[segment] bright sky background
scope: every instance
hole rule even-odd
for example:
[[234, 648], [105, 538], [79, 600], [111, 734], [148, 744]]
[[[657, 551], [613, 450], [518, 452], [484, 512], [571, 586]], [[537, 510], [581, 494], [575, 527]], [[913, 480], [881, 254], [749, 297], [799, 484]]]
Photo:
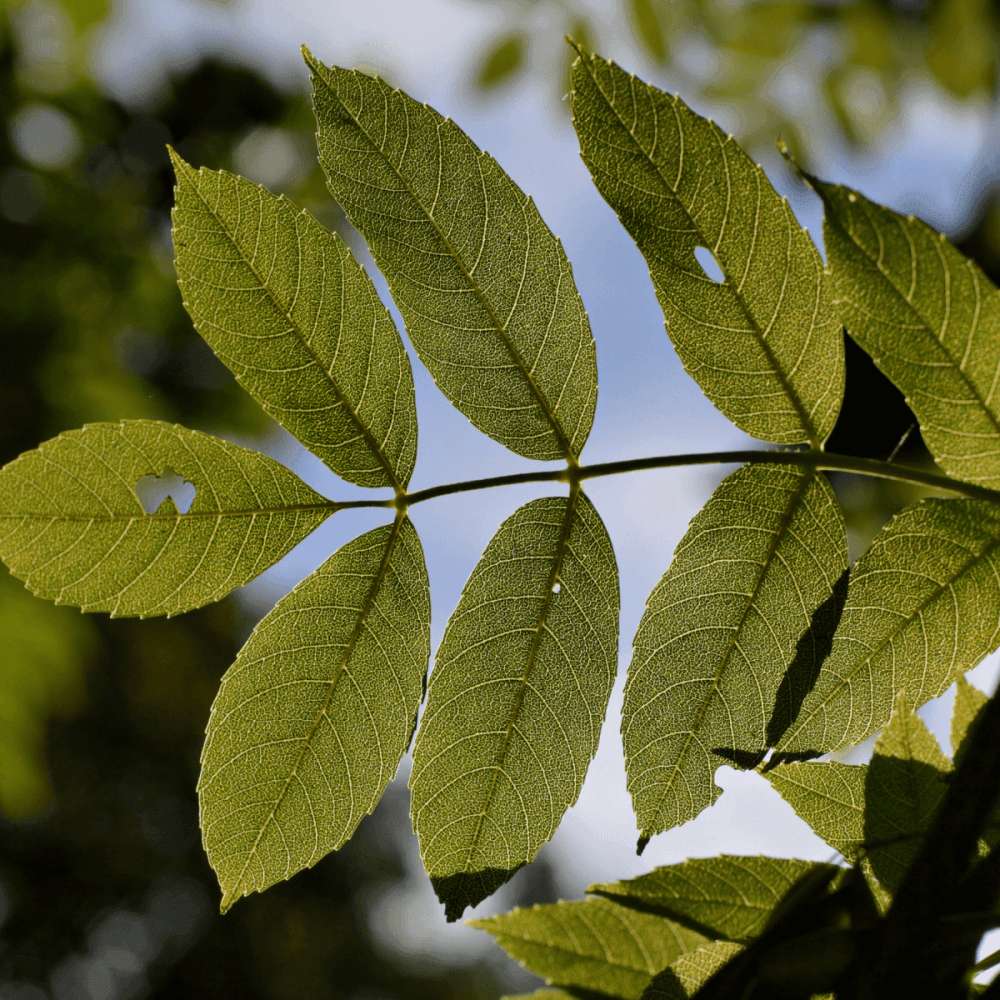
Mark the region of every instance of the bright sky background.
[[[551, 5], [538, 4], [535, 24], [551, 27], [552, 47], [536, 56], [533, 74], [497, 99], [481, 99], [468, 90], [477, 56], [504, 18], [503, 5], [472, 0], [294, 0], [234, 0], [229, 6], [191, 0], [125, 0], [94, 49], [94, 70], [110, 91], [128, 103], [156, 90], [167, 70], [191, 67], [203, 53], [228, 52], [288, 86], [308, 86], [298, 47], [304, 43], [324, 62], [382, 72], [409, 93], [455, 119], [535, 199], [544, 219], [565, 244], [597, 341], [601, 391], [594, 428], [582, 460], [588, 463], [622, 457], [747, 447], [752, 443], [717, 412], [683, 371], [666, 335], [644, 261], [589, 181], [567, 116], [559, 114], [549, 73], [564, 30]], [[625, 667], [646, 597], [666, 568], [687, 525], [729, 468], [699, 468], [596, 480], [587, 487], [612, 536], [622, 577], [621, 666], [599, 751], [577, 805], [570, 810], [546, 853], [559, 864], [560, 890], [566, 897], [579, 897], [589, 883], [623, 878], [692, 856], [759, 853], [828, 860], [832, 852], [787, 808], [762, 777], [721, 767], [716, 778], [726, 794], [695, 821], [653, 839], [641, 859], [635, 856], [636, 829], [626, 790], [618, 726]], [[930, 87], [911, 88], [885, 148], [865, 162], [853, 162], [833, 143], [820, 144], [818, 171], [899, 209], [912, 210], [951, 232], [969, 222], [958, 214], [956, 192], [990, 164], [979, 157], [986, 139], [998, 136], [988, 108], [959, 109]], [[411, 513], [426, 551], [434, 609], [432, 641], [436, 647], [465, 580], [500, 522], [525, 501], [553, 490], [523, 488], [468, 494], [421, 505]], [[524, 470], [531, 465], [480, 434], [444, 400], [415, 358], [421, 445], [413, 489], [448, 481]], [[444, 951], [464, 953], [493, 946], [482, 933], [446, 924], [427, 881], [420, 873], [414, 837], [401, 829], [414, 869], [406, 893], [371, 898], [371, 928], [389, 948], [409, 954], [417, 965]], [[342, 512], [249, 590], [248, 601], [262, 612], [338, 546], [385, 519], [375, 513]], [[593, 4], [602, 54], [671, 90], [609, 16], [620, 4]], [[338, 500], [359, 494], [281, 438], [269, 445], [313, 485]], [[767, 149], [757, 154], [812, 233], [820, 232], [819, 202], [791, 180], [776, 154]], [[772, 83], [788, 106], [806, 107], [812, 98], [793, 67]], [[700, 112], [711, 112], [723, 125], [737, 121], [726, 108], [712, 108], [682, 92]], [[479, 916], [507, 908], [502, 892], [476, 909]], [[945, 706], [927, 713], [938, 732], [946, 732]], [[984, 664], [976, 676], [984, 685], [993, 668]]]

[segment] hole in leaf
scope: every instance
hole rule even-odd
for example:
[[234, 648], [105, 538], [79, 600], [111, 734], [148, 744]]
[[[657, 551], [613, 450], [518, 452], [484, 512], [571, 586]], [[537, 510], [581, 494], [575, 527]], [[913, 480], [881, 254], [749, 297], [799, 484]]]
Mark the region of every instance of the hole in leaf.
[[557, 581], [552, 588], [552, 592], [555, 594], [560, 592], [561, 588], [561, 584]]
[[704, 247], [699, 246], [694, 248], [694, 255], [698, 263], [707, 277], [711, 280], [718, 283], [722, 283], [725, 279], [723, 272], [711, 251]]
[[165, 467], [160, 476], [150, 475], [142, 477], [135, 486], [135, 493], [146, 514], [158, 513], [166, 498], [171, 497], [179, 513], [185, 514], [190, 510], [196, 495], [196, 489], [193, 483], [186, 480], [169, 467]]

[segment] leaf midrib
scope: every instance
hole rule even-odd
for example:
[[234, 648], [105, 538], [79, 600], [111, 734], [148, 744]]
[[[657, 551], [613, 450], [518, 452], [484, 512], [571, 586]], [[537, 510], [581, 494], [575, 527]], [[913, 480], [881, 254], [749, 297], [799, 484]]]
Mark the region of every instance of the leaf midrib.
[[[755, 339], [765, 355], [807, 433], [810, 446], [819, 451], [823, 451], [823, 444], [820, 440], [813, 420], [806, 411], [797, 393], [788, 381], [757, 321], [751, 312], [742, 294], [733, 282], [727, 270], [716, 256], [720, 268], [726, 276], [726, 286], [730, 288], [751, 327]], [[665, 187], [682, 210], [696, 232], [703, 235], [694, 218], [662, 172], [659, 166], [647, 152], [609, 99], [591, 69], [590, 60], [578, 49], [580, 57], [598, 92], [638, 150], [653, 168]]]
[[[183, 163], [185, 175], [190, 187], [229, 239], [277, 311], [288, 324], [328, 383], [355, 425], [363, 439], [382, 467], [396, 495], [402, 495], [406, 492], [381, 446], [349, 401], [341, 387], [311, 346], [291, 313], [280, 304], [268, 284], [251, 261], [247, 257], [242, 248], [216, 211], [209, 203], [196, 184], [192, 183], [187, 172], [195, 173], [194, 168], [177, 157], [177, 162]], [[291, 203], [286, 202], [291, 209]]]
[[[731, 656], [741, 632], [773, 560], [779, 544], [788, 531], [796, 509], [812, 482], [814, 474], [810, 472], [800, 476], [800, 481], [793, 492], [787, 508], [774, 534], [756, 580], [724, 653], [710, 689], [703, 699], [696, 720], [686, 735], [687, 739], [679, 755], [673, 770], [655, 806], [654, 813], [659, 814], [664, 801], [680, 771], [681, 767], [712, 700], [717, 695], [721, 678], [729, 664]], [[646, 836], [648, 831], [643, 831], [642, 836]]]
[[238, 875], [224, 894], [221, 906], [223, 914], [238, 899], [245, 874], [267, 829], [273, 820], [298, 770], [300, 763], [310, 747], [312, 739], [326, 712], [340, 679], [343, 675], [388, 571], [394, 549], [400, 537], [402, 526], [407, 517], [404, 511], [399, 511], [394, 521], [380, 564], [357, 617], [354, 627], [329, 684], [323, 701], [315, 716], [309, 731], [302, 739], [302, 745], [269, 814], [262, 824], [256, 838]]
[[323, 512], [336, 513], [341, 507], [336, 502], [331, 501], [323, 503], [287, 505], [287, 506], [217, 511], [192, 511], [181, 513], [105, 514], [96, 515], [76, 514], [12, 513], [0, 512], [0, 519], [84, 522], [105, 521], [127, 521], [156, 519], [161, 520], [175, 520], [254, 516], [262, 514], [278, 514], [308, 512]]
[[578, 463], [570, 443], [545, 395], [537, 384], [518, 351], [479, 285], [467, 268], [463, 260], [439, 226], [431, 211], [427, 209], [408, 181], [342, 100], [328, 81], [321, 66], [306, 49], [307, 59], [316, 76], [349, 117], [359, 131], [403, 185], [417, 207], [427, 219], [450, 256], [458, 266], [480, 304], [483, 308], [515, 366], [525, 380], [536, 399], [568, 463], [573, 467]]
[[941, 584], [896, 627], [888, 633], [881, 643], [861, 660], [802, 722], [791, 735], [783, 741], [782, 746], [787, 746], [826, 705], [833, 698], [850, 685], [857, 674], [869, 664], [893, 640], [919, 617], [927, 607], [955, 584], [961, 577], [974, 568], [982, 560], [988, 557], [1000, 544], [999, 534], [978, 554], [973, 553], [957, 573]]
[[470, 841], [467, 857], [462, 870], [463, 875], [469, 871], [483, 825], [491, 804], [498, 779], [504, 763], [514, 726], [518, 717], [530, 674], [533, 668], [553, 595], [553, 588], [558, 580], [564, 558], [581, 488], [578, 482], [571, 486], [565, 514], [542, 605], [524, 670], [500, 750], [493, 768], [493, 772], [477, 822]]

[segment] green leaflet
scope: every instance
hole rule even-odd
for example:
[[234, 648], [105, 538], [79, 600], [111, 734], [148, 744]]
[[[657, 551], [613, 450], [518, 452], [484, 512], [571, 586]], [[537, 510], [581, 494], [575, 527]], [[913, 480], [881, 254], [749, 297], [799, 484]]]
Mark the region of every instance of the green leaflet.
[[1000, 637], [1000, 507], [980, 500], [932, 500], [922, 501], [903, 510], [883, 530], [853, 568], [846, 600], [831, 652], [796, 720], [776, 747], [783, 752], [817, 752], [860, 743], [889, 720], [896, 693], [904, 689], [909, 704], [916, 707], [943, 693], [952, 682], [995, 648]]
[[[597, 186], [645, 256], [670, 335], [685, 367], [713, 403], [742, 430], [760, 439], [787, 444], [805, 442], [819, 448], [833, 428], [843, 397], [844, 369], [841, 322], [832, 305], [822, 262], [808, 234], [800, 228], [785, 200], [776, 194], [761, 169], [713, 123], [695, 114], [678, 98], [667, 95], [597, 56], [582, 54], [573, 66], [573, 113], [582, 156]], [[707, 277], [694, 256], [697, 246], [712, 252], [726, 279], [719, 284]]]
[[988, 700], [987, 696], [961, 676], [957, 682], [956, 696], [951, 723], [950, 740], [954, 759], [957, 765], [961, 746], [970, 727]]
[[[65, 433], [24, 454], [0, 470], [0, 556], [35, 595], [115, 616], [177, 614], [215, 601], [254, 578], [298, 543], [337, 509], [280, 464], [259, 453], [183, 427], [148, 419], [90, 425]], [[133, 489], [146, 474], [156, 476], [169, 467], [195, 485], [197, 493], [189, 512], [180, 515], [169, 498], [155, 514], [146, 515]]]
[[765, 776], [793, 809], [820, 837], [852, 863], [856, 863], [863, 854], [865, 831], [865, 789], [867, 765], [849, 765], [834, 761], [820, 763], [795, 763], [785, 764], [764, 772]]
[[588, 891], [610, 899], [622, 905], [661, 915], [699, 931], [711, 938], [723, 938], [744, 943], [762, 932], [770, 914], [793, 885], [808, 871], [829, 866], [794, 859], [724, 856], [688, 860], [679, 864], [657, 868], [649, 873], [630, 880], [590, 887]]
[[686, 1000], [694, 995], [709, 978], [744, 949], [741, 945], [727, 941], [715, 941], [683, 956], [655, 977], [643, 994], [641, 1000]]
[[675, 960], [706, 942], [703, 935], [658, 916], [635, 911], [602, 899], [589, 899], [585, 901], [538, 905], [528, 909], [516, 908], [509, 913], [485, 919], [469, 920], [469, 925], [489, 932], [508, 953], [530, 971], [542, 976], [551, 984], [593, 990], [626, 1000], [638, 1000], [654, 975]]
[[177, 182], [173, 215], [178, 283], [195, 327], [263, 408], [341, 477], [360, 486], [406, 488], [415, 463], [417, 426], [413, 381], [408, 358], [388, 311], [380, 302], [371, 281], [340, 239], [283, 197], [276, 197], [260, 186], [223, 171], [195, 170], [171, 150]]
[[451, 921], [492, 893], [552, 837], [566, 809], [575, 802], [596, 748], [617, 664], [619, 595], [617, 569], [611, 544], [599, 515], [585, 495], [574, 489], [569, 498], [543, 498], [526, 504], [500, 526], [469, 579], [441, 642], [413, 755], [412, 814], [425, 868]]
[[325, 67], [304, 49], [312, 74], [320, 159], [332, 193], [369, 246], [399, 308], [416, 351], [445, 395], [475, 426], [519, 454], [536, 460], [578, 457], [590, 430], [597, 398], [596, 351], [589, 323], [562, 246], [544, 223], [534, 205], [488, 154], [481, 152], [453, 122], [383, 82], [355, 72]]
[[362, 818], [373, 810], [409, 744], [422, 695], [429, 655], [430, 603], [429, 586], [419, 537], [406, 518], [366, 533], [341, 548], [279, 603], [258, 625], [223, 680], [210, 717], [198, 785], [204, 846], [223, 890], [222, 912], [240, 897], [265, 888], [313, 864], [349, 839]]
[[636, 636], [624, 698], [622, 725], [628, 783], [641, 833], [640, 846], [654, 834], [690, 820], [722, 794], [712, 779], [718, 766], [726, 761], [746, 768], [755, 766], [791, 723], [813, 683], [828, 652], [846, 590], [848, 560], [844, 523], [832, 491], [823, 476], [783, 467], [752, 464], [727, 477], [695, 519], [675, 552], [673, 563], [650, 596]]
[[936, 809], [946, 790], [946, 777], [952, 766], [921, 719], [908, 705], [905, 693], [901, 692], [892, 716], [876, 743], [865, 781], [865, 841], [872, 872], [881, 884], [891, 892], [895, 892], [916, 855]]
[[903, 393], [918, 418], [925, 443], [942, 468], [954, 477], [1000, 489], [1000, 348], [1000, 294], [978, 266], [927, 225], [911, 216], [907, 218], [874, 204], [852, 190], [808, 178], [825, 203], [824, 237], [838, 304], [848, 331]]

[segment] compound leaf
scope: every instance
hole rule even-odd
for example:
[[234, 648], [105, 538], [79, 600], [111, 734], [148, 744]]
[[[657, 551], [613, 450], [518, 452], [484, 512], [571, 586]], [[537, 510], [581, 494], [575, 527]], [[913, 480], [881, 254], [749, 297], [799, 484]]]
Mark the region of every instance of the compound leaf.
[[743, 951], [743, 946], [729, 941], [717, 941], [701, 947], [683, 956], [656, 976], [642, 995], [641, 1000], [684, 1000], [695, 995], [701, 986], [732, 959]]
[[[158, 421], [132, 420], [117, 424], [100, 423], [67, 432], [20, 456], [0, 471], [0, 557], [36, 596], [118, 616], [175, 615], [217, 600], [254, 578], [293, 548], [337, 508], [283, 466], [260, 453], [196, 431]], [[134, 490], [141, 477], [157, 475], [169, 468], [195, 485], [196, 495], [188, 513], [180, 514], [169, 497], [155, 514], [146, 514]]]
[[774, 466], [750, 465], [728, 476], [694, 520], [676, 551], [672, 565], [651, 594], [636, 636], [624, 698], [622, 727], [629, 787], [641, 832], [640, 845], [652, 835], [692, 819], [722, 794], [712, 780], [718, 766], [726, 762], [753, 768], [796, 715], [829, 650], [846, 590], [848, 559], [843, 520], [831, 488], [821, 475]]
[[408, 519], [399, 519], [348, 542], [279, 603], [259, 624], [225, 676], [210, 715], [198, 786], [204, 846], [223, 890], [222, 912], [240, 897], [264, 889], [310, 865], [348, 840], [365, 814], [371, 813], [409, 745], [422, 695], [429, 656], [430, 602], [429, 587], [420, 540]]
[[865, 790], [867, 765], [846, 765], [835, 760], [819, 763], [788, 763], [764, 772], [767, 778], [783, 798], [817, 835], [852, 863], [857, 862], [863, 854], [865, 831]]
[[[573, 66], [573, 113], [582, 156], [597, 186], [645, 256], [669, 333], [685, 367], [713, 403], [742, 430], [760, 439], [787, 444], [805, 442], [819, 448], [833, 428], [843, 396], [844, 366], [841, 321], [833, 307], [821, 258], [808, 235], [798, 224], [786, 201], [775, 192], [761, 169], [713, 123], [695, 114], [677, 97], [667, 95], [598, 56], [582, 54]], [[720, 283], [707, 276], [694, 255], [699, 247], [711, 252], [724, 277]]]
[[413, 756], [412, 815], [424, 865], [451, 921], [492, 893], [551, 838], [566, 809], [575, 802], [597, 744], [617, 664], [619, 594], [617, 569], [607, 531], [587, 497], [575, 489], [568, 498], [543, 498], [526, 504], [500, 526], [469, 579], [440, 644]]
[[867, 769], [865, 788], [865, 839], [872, 872], [881, 884], [891, 892], [895, 892], [916, 855], [946, 789], [946, 777], [952, 767], [922, 720], [908, 705], [905, 692], [899, 692], [893, 714], [876, 742], [872, 759]]
[[378, 79], [336, 68], [327, 68], [303, 50], [312, 74], [320, 156], [331, 192], [366, 241], [392, 292], [418, 355], [447, 397], [475, 426], [520, 455], [538, 460], [577, 457], [590, 431], [597, 395], [596, 351], [589, 323], [561, 243], [543, 222], [535, 206], [487, 153], [481, 152], [454, 123]]
[[717, 857], [687, 860], [679, 864], [661, 867], [631, 880], [592, 886], [588, 890], [622, 905], [663, 916], [699, 931], [710, 938], [723, 938], [744, 943], [762, 932], [770, 914], [793, 885], [810, 870], [829, 866], [800, 860], [721, 855]]
[[512, 912], [485, 919], [469, 920], [469, 924], [493, 935], [498, 944], [530, 971], [542, 976], [551, 984], [593, 990], [626, 1000], [638, 1000], [654, 975], [669, 964], [707, 941], [703, 935], [656, 915], [637, 912], [603, 899], [589, 899], [585, 901], [538, 905], [529, 909], [515, 908]]
[[905, 690], [908, 703], [915, 707], [943, 693], [950, 684], [996, 647], [1000, 637], [1000, 511], [995, 504], [971, 499], [941, 500], [932, 498], [907, 507], [882, 531], [854, 567], [833, 648], [797, 718], [777, 746], [780, 751], [814, 753], [860, 743], [888, 721], [897, 692]]
[[919, 420], [924, 441], [938, 463], [951, 476], [997, 489], [1000, 483], [1000, 293], [974, 262], [964, 257], [947, 239], [913, 216], [907, 218], [871, 202], [857, 192], [809, 178], [825, 204], [824, 236], [838, 304], [850, 334], [900, 389]]
[[259, 185], [224, 171], [196, 170], [170, 150], [177, 178], [173, 216], [178, 284], [196, 329], [266, 411], [341, 477], [360, 486], [406, 488], [416, 457], [417, 424], [412, 373], [400, 336], [369, 279], [340, 239], [283, 197], [276, 197]]

